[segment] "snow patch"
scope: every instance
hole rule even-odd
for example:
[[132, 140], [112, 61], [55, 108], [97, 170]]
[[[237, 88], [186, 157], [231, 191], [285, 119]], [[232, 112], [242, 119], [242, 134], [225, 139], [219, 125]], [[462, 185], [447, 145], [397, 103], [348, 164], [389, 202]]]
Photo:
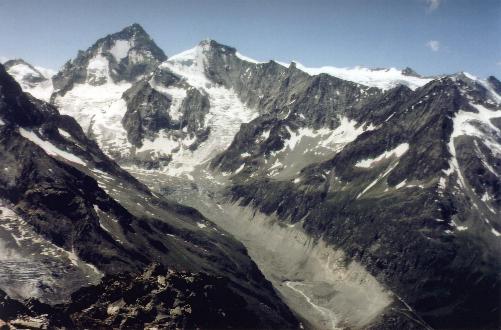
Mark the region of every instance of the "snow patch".
[[58, 128], [58, 130], [59, 134], [66, 138], [71, 138], [71, 134], [70, 134], [66, 131], [62, 129]]
[[255, 64], [260, 64], [265, 62], [260, 62], [256, 60], [246, 56], [238, 52], [236, 52], [235, 55], [240, 59], [247, 62]]
[[357, 195], [356, 199], [358, 199], [369, 190], [374, 186], [383, 178], [387, 175], [397, 166], [399, 162], [398, 161], [390, 167], [387, 171], [382, 174], [381, 174], [372, 182], [360, 193]]
[[25, 130], [24, 128], [19, 128], [19, 131], [22, 136], [27, 139], [34, 143], [43, 149], [48, 155], [62, 158], [71, 162], [86, 166], [85, 162], [84, 162], [78, 157], [66, 151], [60, 149], [48, 141], [43, 140], [37, 136], [34, 132]]
[[399, 189], [405, 186], [406, 184], [407, 179], [404, 180], [395, 186], [396, 189]]
[[[482, 105], [476, 104], [470, 104], [478, 111], [477, 113], [461, 110], [457, 113], [453, 119], [453, 130], [448, 145], [449, 150], [452, 156], [449, 162], [449, 169], [445, 172], [448, 174], [455, 172], [458, 174], [459, 182], [462, 187], [465, 187], [465, 180], [462, 174], [456, 155], [456, 151], [454, 141], [455, 138], [463, 135], [479, 137], [483, 142], [494, 154], [501, 155], [501, 148], [495, 136], [500, 136], [501, 130], [491, 123], [491, 118], [501, 117], [501, 110], [490, 110]], [[488, 130], [492, 134], [486, 134], [484, 130], [480, 130], [478, 125]], [[494, 171], [493, 173], [497, 175]]]
[[385, 152], [375, 158], [370, 159], [366, 159], [358, 161], [355, 165], [355, 167], [365, 168], [369, 168], [371, 167], [376, 163], [381, 161], [381, 160], [389, 158], [393, 156], [399, 158], [408, 151], [409, 147], [409, 143], [402, 143], [393, 149]]
[[[48, 102], [53, 91], [53, 87], [52, 80], [48, 79], [53, 75], [53, 71], [48, 69], [38, 68], [38, 67], [34, 70], [29, 66], [23, 63], [14, 65], [7, 70], [10, 75], [18, 82], [24, 92], [26, 92], [38, 99]], [[28, 79], [35, 77], [44, 79], [43, 81], [36, 83], [29, 82]]]
[[404, 75], [402, 71], [394, 68], [386, 69], [371, 69], [358, 66], [353, 68], [340, 68], [331, 66], [327, 66], [316, 68], [309, 68], [295, 61], [297, 68], [311, 75], [316, 75], [324, 73], [346, 80], [361, 84], [367, 86], [379, 88], [383, 90], [387, 90], [401, 84], [405, 85], [414, 90], [419, 87], [423, 86], [431, 81], [433, 79]]
[[242, 164], [237, 170], [235, 170], [234, 174], [238, 174], [239, 173], [244, 169], [245, 165], [246, 164]]
[[[291, 137], [285, 141], [283, 150], [288, 149], [293, 150], [300, 141], [305, 137], [316, 138], [321, 138], [317, 146], [336, 150], [338, 152], [348, 143], [353, 141], [361, 134], [374, 128], [370, 127], [367, 127], [363, 124], [357, 126], [357, 122], [344, 117], [341, 117], [339, 126], [334, 131], [327, 128], [323, 128], [316, 130], [306, 127], [301, 128], [294, 132], [288, 127], [286, 128]], [[338, 148], [340, 144], [342, 148]]]
[[93, 136], [101, 149], [109, 156], [116, 158], [117, 154], [123, 157], [130, 156], [130, 150], [132, 146], [128, 141], [126, 132], [121, 123], [121, 121], [127, 110], [126, 102], [121, 98], [124, 91], [131, 87], [130, 83], [116, 84], [109, 82], [103, 85], [95, 86], [87, 84], [77, 84], [62, 97], [57, 97], [54, 103], [58, 108], [61, 114], [69, 115], [76, 119], [86, 134]]
[[124, 58], [127, 57], [129, 51], [132, 46], [131, 41], [127, 40], [116, 40], [112, 47], [110, 48], [109, 52], [114, 56], [118, 63], [119, 62]]
[[150, 85], [156, 90], [164, 95], [165, 95], [171, 99], [171, 104], [169, 110], [169, 116], [174, 120], [178, 120], [181, 118], [182, 114], [180, 110], [183, 100], [185, 99], [187, 94], [185, 89], [177, 87], [172, 86], [168, 87], [164, 87], [160, 85], [152, 83], [154, 82], [150, 80]]
[[105, 82], [110, 82], [111, 80], [109, 70], [109, 63], [107, 59], [99, 52], [96, 56], [90, 59], [87, 68], [87, 82], [92, 83], [104, 81]]

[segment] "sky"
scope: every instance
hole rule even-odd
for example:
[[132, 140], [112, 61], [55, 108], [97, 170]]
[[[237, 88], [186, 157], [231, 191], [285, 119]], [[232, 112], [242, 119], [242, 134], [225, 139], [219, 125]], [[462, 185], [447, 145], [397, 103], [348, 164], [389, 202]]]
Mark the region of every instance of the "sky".
[[74, 58], [79, 49], [85, 50], [99, 38], [118, 31], [133, 23], [140, 23], [160, 47], [170, 56], [192, 47], [207, 37], [236, 48], [240, 53], [261, 61], [272, 59], [285, 62], [296, 61], [310, 67], [329, 65], [339, 67], [365, 66], [371, 68], [410, 67], [424, 76], [465, 71], [484, 78], [490, 75], [501, 76], [501, 0], [198, 0], [4, 0], [0, 0], [0, 59], [22, 58], [33, 64], [58, 70], [67, 60]]

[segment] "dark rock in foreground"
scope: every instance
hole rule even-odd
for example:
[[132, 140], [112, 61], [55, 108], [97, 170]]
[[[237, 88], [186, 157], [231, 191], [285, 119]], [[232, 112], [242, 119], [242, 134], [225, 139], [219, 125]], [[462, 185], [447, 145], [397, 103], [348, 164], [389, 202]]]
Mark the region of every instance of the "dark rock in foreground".
[[146, 327], [169, 328], [211, 329], [242, 328], [283, 328], [284, 324], [262, 324], [260, 317], [249, 312], [245, 299], [230, 289], [225, 278], [199, 273], [181, 272], [165, 268], [159, 264], [152, 264], [141, 274], [135, 276], [130, 274], [110, 275], [105, 277], [99, 285], [82, 288], [74, 293], [70, 303], [50, 306], [31, 299], [21, 303], [10, 298], [0, 291], [0, 315], [5, 323], [15, 328], [54, 328], [101, 329], [108, 328], [131, 329], [142, 329]]

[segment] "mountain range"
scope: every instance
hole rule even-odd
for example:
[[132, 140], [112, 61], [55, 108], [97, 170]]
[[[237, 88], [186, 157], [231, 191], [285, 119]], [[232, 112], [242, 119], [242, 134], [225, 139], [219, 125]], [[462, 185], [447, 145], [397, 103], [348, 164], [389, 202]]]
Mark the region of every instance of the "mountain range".
[[492, 76], [484, 80], [464, 72], [425, 78], [410, 69], [308, 68], [298, 63], [259, 62], [213, 40], [204, 40], [191, 49], [168, 58], [138, 23], [102, 38], [68, 62], [55, 74], [19, 59], [6, 62], [0, 69], [0, 212], [0, 265], [0, 319], [12, 326], [118, 328], [246, 328], [453, 329], [496, 329], [500, 324], [501, 214], [501, 82]]

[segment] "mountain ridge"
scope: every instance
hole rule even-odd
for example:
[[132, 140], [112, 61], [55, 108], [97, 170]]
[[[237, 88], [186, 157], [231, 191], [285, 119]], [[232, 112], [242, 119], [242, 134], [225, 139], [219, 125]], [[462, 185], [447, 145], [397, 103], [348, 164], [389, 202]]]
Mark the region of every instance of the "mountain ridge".
[[[501, 172], [500, 82], [494, 76], [483, 81], [465, 72], [430, 79], [419, 77], [412, 71], [371, 70], [370, 74], [392, 74], [391, 79], [367, 80], [375, 86], [347, 80], [295, 63], [285, 65], [272, 61], [261, 63], [241, 55], [236, 49], [206, 39], [193, 48], [162, 61], [158, 60], [136, 80], [106, 85], [106, 94], [98, 94], [103, 84], [93, 81], [85, 85], [86, 92], [78, 94], [79, 74], [67, 75], [67, 89], [51, 99], [62, 112], [77, 118], [88, 138], [94, 139], [106, 154], [155, 192], [202, 210], [217, 224], [226, 225], [237, 238], [249, 228], [251, 220], [261, 216], [270, 233], [288, 228], [293, 236], [281, 236], [286, 243], [304, 234], [311, 246], [317, 247], [327, 241], [330, 251], [346, 256], [340, 263], [357, 264], [367, 283], [378, 283], [366, 291], [375, 299], [384, 296], [382, 310], [367, 319], [352, 319], [333, 299], [324, 301], [316, 296], [317, 289], [335, 285], [336, 272], [350, 272], [349, 267], [332, 268], [332, 262], [322, 260], [326, 277], [316, 282], [308, 273], [319, 272], [317, 268], [305, 272], [303, 282], [295, 283], [275, 272], [266, 259], [260, 264], [279, 292], [293, 300], [292, 290], [312, 285], [312, 291], [300, 291], [309, 301], [335, 310], [335, 322], [323, 313], [327, 323], [381, 327], [403, 325], [408, 318], [397, 313], [402, 300], [424, 327], [495, 326], [499, 321], [495, 314], [499, 309], [497, 290], [501, 282], [496, 272], [501, 263], [498, 256], [501, 225], [497, 216], [501, 210], [499, 177]], [[252, 216], [232, 218], [241, 228], [230, 227], [223, 219], [236, 206], [254, 211]], [[350, 297], [351, 291], [340, 288], [338, 296]], [[277, 254], [293, 264], [297, 257]], [[388, 291], [389, 298], [378, 291], [381, 286]], [[281, 253], [278, 245], [268, 253]], [[316, 255], [308, 250], [310, 259], [317, 260]]]
[[[0, 230], [1, 253], [2, 272], [8, 271], [0, 276], [2, 287], [17, 298], [37, 297], [52, 304], [67, 300], [70, 293], [80, 287], [98, 284], [103, 276], [127, 272], [138, 273], [150, 263], [155, 262], [192, 273], [207, 273], [227, 279], [225, 286], [244, 302], [236, 309], [243, 315], [253, 315], [252, 324], [262, 326], [269, 324], [288, 328], [297, 325], [296, 320], [252, 261], [242, 245], [209, 222], [197, 210], [157, 198], [146, 186], [135, 179], [104, 154], [94, 142], [88, 139], [73, 118], [59, 115], [57, 109], [22, 92], [18, 84], [0, 66], [0, 119], [1, 161], [3, 170], [0, 174], [0, 215], [2, 223]], [[37, 270], [48, 271], [33, 278], [27, 275]], [[209, 284], [211, 279], [201, 276]]]

